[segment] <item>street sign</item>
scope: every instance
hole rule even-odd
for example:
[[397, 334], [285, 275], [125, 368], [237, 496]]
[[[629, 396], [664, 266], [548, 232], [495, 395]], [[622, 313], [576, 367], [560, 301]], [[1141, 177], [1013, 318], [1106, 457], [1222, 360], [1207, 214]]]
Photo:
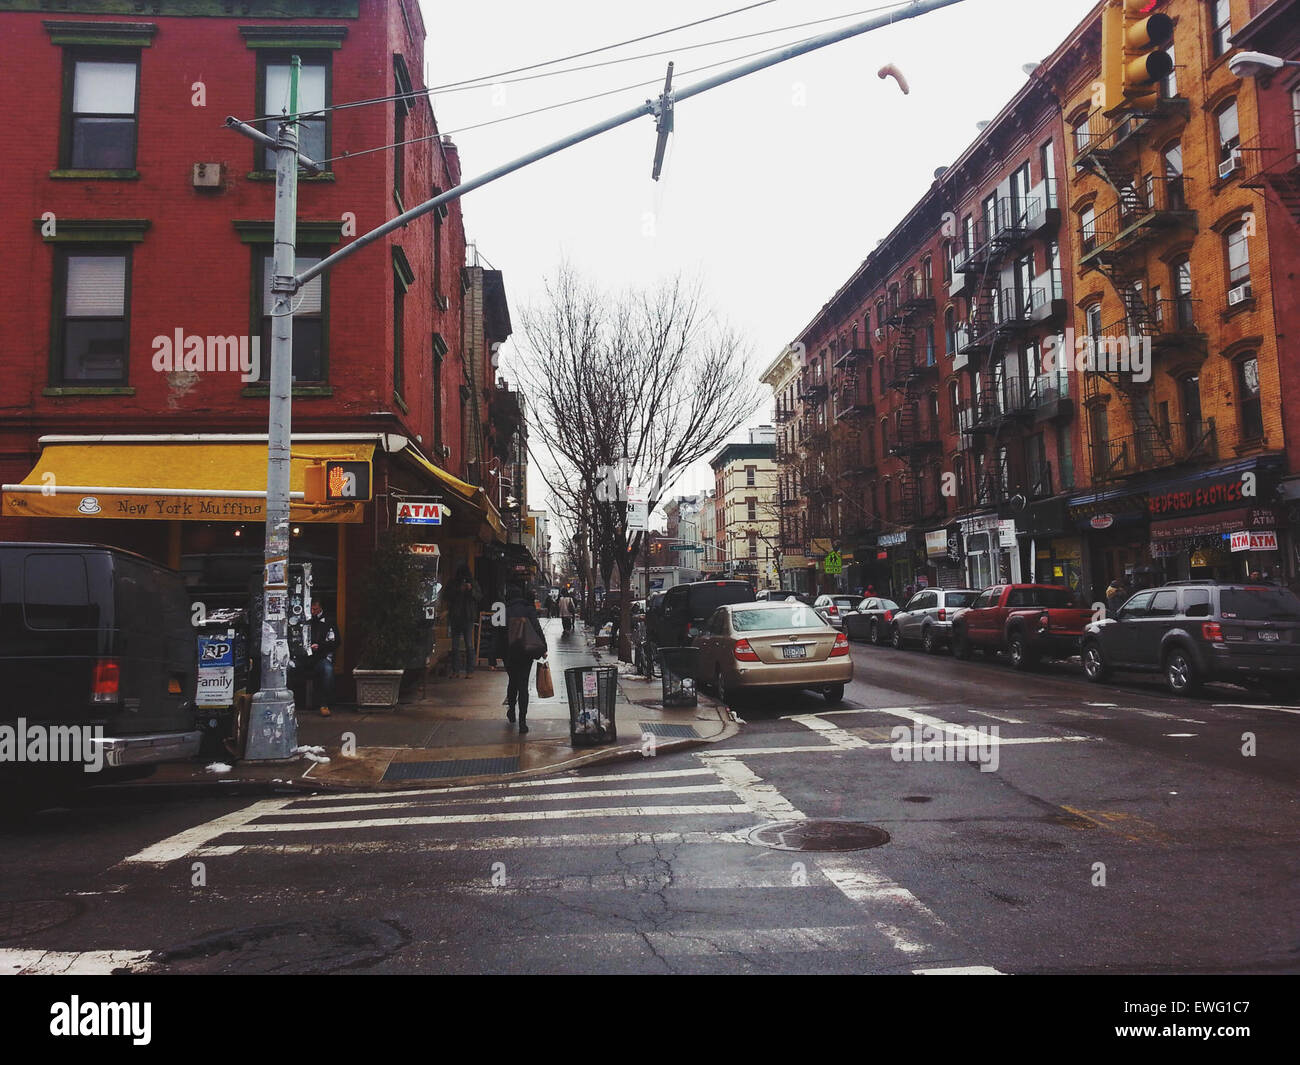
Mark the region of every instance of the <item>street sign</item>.
[[824, 572], [828, 575], [841, 575], [843, 570], [843, 562], [842, 557], [839, 552], [833, 550], [826, 555], [824, 562]]
[[648, 521], [647, 505], [648, 501], [645, 497], [629, 495], [627, 503], [627, 531], [640, 531], [646, 528]]

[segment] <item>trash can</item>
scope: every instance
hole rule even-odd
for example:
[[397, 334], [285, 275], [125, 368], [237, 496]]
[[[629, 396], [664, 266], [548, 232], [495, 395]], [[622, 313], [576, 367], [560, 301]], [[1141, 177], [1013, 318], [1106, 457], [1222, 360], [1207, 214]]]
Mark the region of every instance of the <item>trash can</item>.
[[616, 741], [615, 709], [618, 669], [612, 666], [583, 666], [565, 669], [565, 679], [570, 715], [570, 733], [572, 746], [587, 746]]
[[696, 689], [696, 675], [698, 671], [699, 649], [695, 647], [664, 647], [659, 649], [662, 677], [662, 704], [665, 708], [674, 707], [694, 707], [698, 705]]

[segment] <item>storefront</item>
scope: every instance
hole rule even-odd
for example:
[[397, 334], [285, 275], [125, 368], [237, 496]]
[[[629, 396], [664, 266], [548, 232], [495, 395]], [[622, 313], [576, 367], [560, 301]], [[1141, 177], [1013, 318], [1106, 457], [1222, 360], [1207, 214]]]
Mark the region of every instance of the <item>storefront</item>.
[[1059, 585], [1077, 593], [1083, 587], [1082, 538], [1071, 525], [1068, 502], [1064, 497], [1031, 503], [1015, 516], [1008, 509], [1001, 512], [1003, 520], [1014, 519], [1021, 563], [1021, 571], [1026, 582]]
[[1020, 553], [1016, 537], [1016, 524], [1014, 520], [999, 518], [995, 513], [964, 519], [959, 523], [965, 551], [965, 572], [968, 588], [983, 589], [998, 583], [1018, 583], [1023, 580]]
[[1106, 589], [1112, 580], [1119, 578], [1131, 589], [1149, 584], [1153, 576], [1153, 565], [1149, 548], [1146, 495], [1125, 489], [1072, 498], [1069, 502], [1069, 521], [1079, 534], [1082, 550], [1081, 569], [1082, 575], [1081, 586], [1091, 603], [1104, 602]]
[[[883, 571], [885, 584], [875, 583], [878, 594], [897, 601], [901, 606], [909, 588], [914, 589], [918, 581], [917, 551], [922, 549], [910, 530], [880, 534], [877, 539], [876, 561]], [[925, 577], [923, 568], [919, 576]]]
[[961, 530], [957, 524], [939, 529], [927, 531], [924, 535], [926, 563], [928, 567], [927, 578], [933, 586], [941, 588], [965, 588], [966, 574]]

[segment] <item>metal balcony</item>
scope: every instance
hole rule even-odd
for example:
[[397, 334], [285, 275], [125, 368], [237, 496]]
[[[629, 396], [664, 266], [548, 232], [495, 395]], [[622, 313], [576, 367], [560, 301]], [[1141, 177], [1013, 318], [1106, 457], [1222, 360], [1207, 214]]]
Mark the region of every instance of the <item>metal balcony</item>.
[[1196, 465], [1214, 462], [1218, 457], [1217, 436], [1213, 418], [1206, 421], [1175, 423], [1168, 426], [1149, 426], [1129, 436], [1092, 444], [1090, 448], [1093, 465], [1094, 480], [1100, 483], [1113, 481], [1137, 474], [1184, 465]]
[[1140, 189], [1132, 185], [1123, 187], [1119, 201], [1095, 217], [1091, 224], [1081, 224], [1078, 233], [1081, 266], [1086, 269], [1112, 264], [1124, 257], [1147, 248], [1152, 244], [1197, 228], [1197, 213], [1187, 207], [1184, 177], [1171, 180], [1150, 180]]
[[872, 391], [872, 382], [869, 374], [855, 375], [844, 380], [835, 394], [833, 406], [835, 419], [840, 420], [858, 417], [875, 408], [875, 401]]
[[834, 363], [834, 369], [844, 369], [857, 366], [861, 362], [869, 361], [872, 357], [873, 352], [869, 345], [858, 344], [841, 353]]

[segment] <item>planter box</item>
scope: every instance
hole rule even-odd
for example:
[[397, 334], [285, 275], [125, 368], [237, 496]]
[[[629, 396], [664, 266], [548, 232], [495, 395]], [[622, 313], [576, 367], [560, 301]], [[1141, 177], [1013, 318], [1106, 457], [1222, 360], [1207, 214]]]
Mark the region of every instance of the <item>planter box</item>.
[[352, 673], [356, 689], [356, 701], [359, 708], [393, 709], [397, 706], [401, 682], [404, 675], [404, 670], [378, 670], [355, 668]]

